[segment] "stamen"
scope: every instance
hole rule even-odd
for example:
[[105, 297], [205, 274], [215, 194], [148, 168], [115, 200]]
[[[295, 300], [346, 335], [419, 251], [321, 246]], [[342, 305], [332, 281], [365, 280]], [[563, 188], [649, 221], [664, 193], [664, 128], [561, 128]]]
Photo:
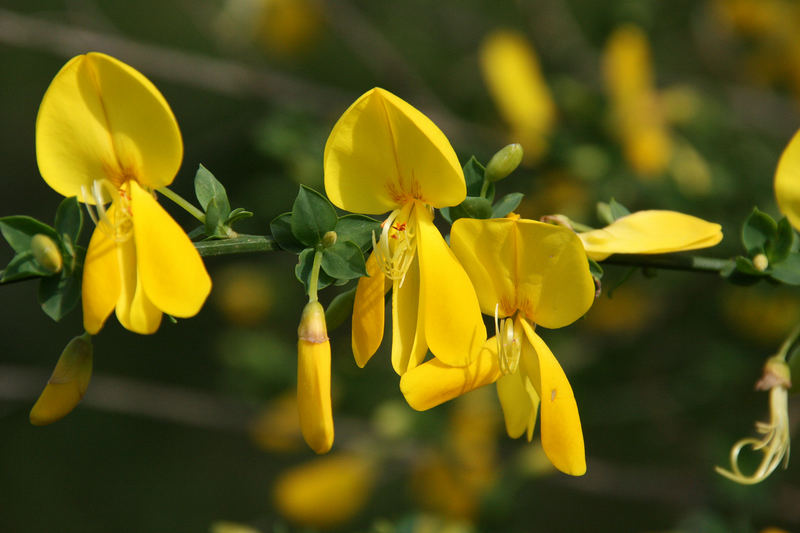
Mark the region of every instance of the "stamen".
[[499, 321], [499, 302], [495, 308], [495, 328], [498, 347], [497, 347], [499, 366], [504, 375], [510, 374], [517, 371], [521, 353], [521, 340], [519, 337], [519, 332], [514, 330], [513, 317], [509, 317]]
[[382, 270], [387, 277], [394, 281], [400, 280], [400, 287], [404, 284], [405, 279], [416, 252], [416, 230], [410, 219], [402, 222], [394, 223], [401, 214], [407, 217], [410, 213], [405, 207], [393, 211], [381, 225], [381, 234], [377, 242], [374, 231], [372, 237], [373, 249]]
[[[132, 214], [129, 193], [123, 188], [118, 189], [106, 179], [92, 181], [91, 197], [94, 202], [94, 207], [87, 200], [90, 196], [86, 186], [81, 186], [81, 200], [85, 205], [90, 218], [97, 227], [118, 242], [124, 242], [131, 237], [133, 228], [131, 220]], [[112, 205], [116, 205], [113, 221], [106, 206], [108, 196], [112, 199]]]

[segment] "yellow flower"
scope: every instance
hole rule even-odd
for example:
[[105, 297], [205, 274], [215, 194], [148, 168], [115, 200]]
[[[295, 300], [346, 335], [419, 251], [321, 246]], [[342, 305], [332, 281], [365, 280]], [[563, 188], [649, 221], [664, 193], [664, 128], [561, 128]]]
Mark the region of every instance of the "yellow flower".
[[787, 218], [794, 228], [800, 230], [800, 130], [793, 137], [783, 152], [778, 163], [774, 180], [775, 193], [779, 209]]
[[464, 368], [453, 368], [433, 359], [401, 377], [401, 390], [412, 407], [419, 410], [427, 409], [474, 388], [496, 380], [508, 434], [515, 439], [525, 433], [531, 439], [538, 411], [541, 406], [541, 431], [544, 450], [556, 468], [571, 475], [582, 475], [586, 469], [582, 432], [576, 402], [570, 385], [556, 358], [535, 331], [535, 326], [558, 328], [568, 325], [584, 314], [592, 304], [595, 290], [584, 251], [578, 238], [568, 229], [526, 220], [501, 219], [491, 220], [460, 219], [453, 226], [451, 241], [453, 250], [474, 283], [482, 311], [496, 317], [497, 336], [488, 340], [476, 361]]
[[402, 374], [422, 361], [429, 348], [434, 355], [449, 365], [462, 366], [470, 362], [486, 338], [477, 299], [469, 279], [433, 223], [433, 209], [457, 205], [467, 196], [464, 176], [455, 154], [445, 135], [423, 114], [403, 100], [379, 87], [362, 95], [342, 116], [335, 125], [326, 144], [324, 156], [325, 184], [327, 195], [336, 206], [349, 211], [370, 214], [391, 213], [382, 225], [382, 231], [367, 262], [368, 277], [359, 279], [353, 315], [353, 349], [357, 364], [362, 367], [377, 350], [383, 336], [383, 296], [386, 279], [392, 283], [392, 321], [393, 325], [392, 364], [397, 373]]
[[93, 348], [90, 335], [83, 335], [73, 338], [64, 349], [43, 391], [29, 414], [30, 423], [37, 426], [47, 425], [55, 422], [70, 413], [78, 404], [87, 390], [92, 375]]
[[555, 104], [540, 69], [539, 62], [535, 52], [526, 38], [517, 32], [506, 30], [497, 30], [487, 36], [481, 45], [480, 54], [480, 64], [485, 82], [504, 120], [510, 125], [512, 141], [522, 143], [526, 160], [534, 161], [540, 158], [547, 149], [547, 137], [554, 127], [556, 116]]
[[39, 170], [48, 185], [64, 196], [76, 196], [83, 201], [97, 206], [99, 218], [85, 258], [82, 291], [84, 326], [89, 333], [96, 334], [114, 308], [121, 324], [131, 331], [148, 334], [158, 329], [163, 311], [178, 317], [193, 317], [200, 309], [210, 291], [211, 283], [200, 256], [183, 230], [156, 201], [153, 191], [171, 183], [181, 164], [183, 148], [180, 132], [167, 102], [151, 82], [131, 67], [109, 56], [97, 52], [72, 58], [53, 79], [41, 103], [36, 124], [36, 147]]
[[692, 250], [714, 246], [722, 240], [721, 226], [696, 217], [672, 211], [656, 210], [647, 210], [633, 213], [618, 219], [604, 228], [578, 234], [581, 240], [588, 256], [597, 261], [601, 261], [613, 254], [657, 254]]
[[297, 397], [300, 426], [305, 441], [317, 454], [327, 453], [332, 446], [334, 438], [330, 388], [331, 372], [331, 349], [326, 326], [324, 309], [318, 301], [311, 301], [304, 308], [298, 330], [298, 372]]

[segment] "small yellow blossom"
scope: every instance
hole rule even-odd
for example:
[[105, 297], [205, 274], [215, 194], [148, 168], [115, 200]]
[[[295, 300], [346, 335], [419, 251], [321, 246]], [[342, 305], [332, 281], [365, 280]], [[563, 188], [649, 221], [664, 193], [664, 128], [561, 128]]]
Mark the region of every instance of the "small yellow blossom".
[[545, 452], [556, 468], [571, 475], [582, 475], [586, 470], [583, 438], [576, 402], [570, 385], [560, 365], [545, 343], [534, 330], [537, 324], [547, 328], [559, 328], [574, 322], [587, 311], [593, 302], [595, 289], [581, 244], [573, 232], [565, 228], [527, 220], [501, 219], [489, 220], [459, 219], [453, 226], [451, 241], [453, 250], [474, 283], [482, 311], [495, 317], [496, 337], [489, 339], [475, 362], [464, 368], [448, 367], [440, 361], [429, 361], [401, 377], [401, 390], [412, 407], [419, 410], [430, 408], [476, 387], [496, 381], [508, 433], [514, 439], [525, 433], [531, 439], [538, 412], [541, 407], [541, 437]]
[[183, 230], [156, 201], [154, 190], [169, 185], [179, 169], [183, 154], [182, 140], [176, 121], [165, 99], [152, 83], [136, 70], [109, 56], [95, 52], [74, 57], [55, 76], [42, 100], [36, 122], [36, 148], [39, 171], [49, 186], [65, 196], [76, 196], [82, 201], [96, 206], [99, 217], [85, 258], [82, 291], [84, 327], [91, 334], [97, 333], [114, 308], [121, 325], [132, 331], [149, 335], [158, 329], [163, 312], [179, 317], [192, 317], [199, 311], [210, 291], [211, 282], [200, 256]]
[[339, 118], [328, 139], [324, 154], [325, 187], [328, 197], [337, 207], [358, 213], [379, 214], [391, 211], [374, 243], [373, 252], [367, 262], [367, 276], [358, 281], [353, 314], [353, 350], [357, 364], [362, 367], [377, 350], [383, 336], [384, 291], [387, 279], [392, 284], [392, 363], [396, 372], [401, 375], [421, 362], [429, 349], [438, 358], [449, 365], [462, 366], [470, 362], [486, 338], [477, 298], [467, 275], [433, 223], [433, 209], [457, 205], [467, 196], [464, 176], [454, 151], [444, 134], [421, 112], [388, 91], [376, 87], [363, 95]]
[[722, 240], [721, 226], [715, 223], [711, 223], [696, 217], [672, 211], [656, 210], [649, 210], [636, 212], [618, 219], [611, 224], [603, 228], [578, 234], [581, 240], [588, 256], [597, 261], [601, 261], [613, 254], [658, 254], [692, 250], [714, 246]]
[[319, 458], [288, 470], [277, 478], [273, 491], [275, 504], [280, 513], [290, 521], [299, 525], [318, 528], [329, 528], [346, 522], [354, 517], [363, 507], [368, 499], [375, 480], [375, 464], [372, 459], [361, 455], [348, 453]]
[[519, 33], [508, 30], [497, 30], [486, 37], [481, 45], [480, 56], [480, 64], [485, 82], [505, 122], [510, 125], [510, 139], [523, 145], [525, 161], [537, 161], [545, 152], [548, 145], [548, 137], [554, 127], [556, 116], [555, 104], [540, 68], [538, 59], [535, 52], [527, 39]]
[[64, 349], [44, 390], [31, 410], [29, 417], [31, 424], [38, 426], [50, 424], [62, 418], [71, 412], [81, 400], [88, 387], [92, 372], [93, 350], [91, 338], [87, 333], [72, 339]]
[[318, 301], [311, 301], [304, 308], [298, 330], [298, 368], [297, 397], [300, 426], [305, 441], [317, 454], [327, 453], [332, 446], [334, 438], [330, 385], [331, 379], [331, 349], [326, 327], [324, 310]]

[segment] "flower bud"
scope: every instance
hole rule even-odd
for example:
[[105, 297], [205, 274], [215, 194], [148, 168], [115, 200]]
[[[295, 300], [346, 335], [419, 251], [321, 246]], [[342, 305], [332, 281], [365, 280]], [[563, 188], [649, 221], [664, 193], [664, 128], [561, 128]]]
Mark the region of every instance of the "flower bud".
[[61, 271], [63, 266], [63, 258], [60, 250], [57, 244], [49, 236], [42, 234], [35, 234], [31, 240], [31, 251], [35, 260], [40, 266], [51, 274], [55, 274]]
[[485, 172], [485, 178], [490, 182], [496, 182], [508, 176], [518, 167], [522, 160], [523, 156], [523, 147], [519, 144], [509, 144], [493, 155], [486, 167]]
[[337, 242], [338, 234], [334, 231], [327, 231], [322, 238], [322, 243], [323, 247], [327, 248], [333, 246]]
[[769, 264], [768, 259], [765, 254], [760, 253], [755, 256], [752, 261], [754, 268], [760, 272], [764, 272], [768, 268]]
[[47, 425], [61, 419], [74, 409], [86, 392], [92, 372], [93, 348], [90, 335], [86, 333], [72, 339], [67, 345], [63, 351], [46, 386], [31, 411], [29, 416], [31, 424], [38, 426]]
[[318, 454], [326, 453], [332, 447], [334, 436], [330, 390], [331, 356], [330, 345], [327, 334], [324, 309], [316, 300], [307, 304], [303, 311], [298, 332], [298, 374], [297, 393], [300, 427], [306, 443]]

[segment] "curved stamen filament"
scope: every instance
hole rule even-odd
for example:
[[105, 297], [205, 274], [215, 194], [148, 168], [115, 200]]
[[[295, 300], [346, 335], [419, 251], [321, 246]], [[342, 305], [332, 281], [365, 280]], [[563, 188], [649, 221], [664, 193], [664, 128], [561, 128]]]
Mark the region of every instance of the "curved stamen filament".
[[[742, 439], [735, 444], [730, 452], [731, 470], [726, 470], [719, 467], [715, 467], [716, 472], [735, 482], [742, 484], [754, 484], [763, 481], [783, 462], [784, 468], [788, 466], [790, 451], [790, 442], [788, 408], [788, 390], [782, 386], [776, 386], [770, 389], [770, 407], [771, 415], [769, 423], [761, 422], [756, 423], [757, 431], [765, 436], [760, 439], [752, 437]], [[763, 458], [754, 472], [750, 475], [743, 474], [738, 466], [740, 452], [749, 445], [754, 451], [763, 452]]]
[[499, 304], [497, 304], [495, 310], [495, 327], [496, 331], [498, 360], [500, 368], [504, 375], [510, 374], [516, 372], [519, 363], [521, 352], [521, 340], [519, 337], [519, 332], [515, 330], [512, 316], [499, 321]]
[[380, 237], [377, 243], [373, 232], [372, 239], [373, 249], [383, 272], [388, 278], [394, 281], [399, 280], [402, 286], [416, 252], [416, 228], [413, 222], [413, 217], [409, 216], [409, 212], [402, 208], [393, 211], [383, 223]]

